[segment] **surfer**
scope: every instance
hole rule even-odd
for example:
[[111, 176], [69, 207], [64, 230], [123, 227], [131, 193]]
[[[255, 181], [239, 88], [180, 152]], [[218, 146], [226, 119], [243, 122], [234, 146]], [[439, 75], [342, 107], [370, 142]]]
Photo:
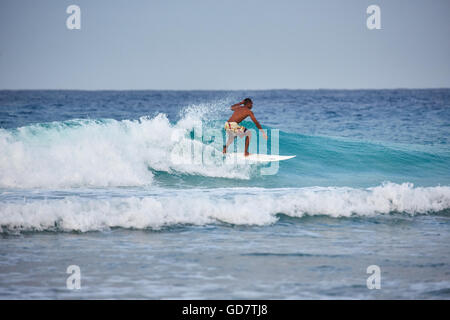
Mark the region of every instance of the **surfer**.
[[267, 140], [267, 136], [251, 110], [253, 103], [250, 98], [247, 98], [242, 101], [238, 103], [231, 106], [231, 110], [234, 112], [227, 122], [225, 124], [225, 129], [228, 135], [228, 139], [226, 143], [223, 148], [224, 155], [227, 151], [227, 148], [233, 141], [236, 136], [238, 136], [241, 138], [246, 137], [245, 144], [245, 151], [244, 155], [246, 156], [250, 155], [248, 151], [250, 140], [252, 135], [251, 131], [244, 127], [239, 125], [239, 123], [249, 116], [255, 124], [258, 129], [262, 132], [263, 137]]

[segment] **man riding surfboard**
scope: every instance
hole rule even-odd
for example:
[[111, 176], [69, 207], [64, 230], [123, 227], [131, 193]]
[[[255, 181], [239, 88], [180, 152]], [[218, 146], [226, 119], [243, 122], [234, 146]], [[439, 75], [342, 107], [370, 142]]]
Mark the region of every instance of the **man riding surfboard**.
[[267, 136], [251, 110], [253, 103], [250, 98], [247, 98], [242, 101], [238, 103], [231, 106], [231, 110], [235, 112], [233, 114], [225, 124], [225, 129], [228, 135], [228, 139], [226, 143], [223, 148], [224, 155], [227, 151], [227, 148], [233, 141], [236, 136], [238, 136], [241, 138], [246, 137], [245, 144], [245, 151], [244, 155], [246, 156], [250, 155], [248, 151], [250, 140], [252, 135], [250, 130], [244, 127], [239, 125], [239, 123], [249, 116], [255, 124], [258, 129], [262, 132], [263, 137], [267, 140]]

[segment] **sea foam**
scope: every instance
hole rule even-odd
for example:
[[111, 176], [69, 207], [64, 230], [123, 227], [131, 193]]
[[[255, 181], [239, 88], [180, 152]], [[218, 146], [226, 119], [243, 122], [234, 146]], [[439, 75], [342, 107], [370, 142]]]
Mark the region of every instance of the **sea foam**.
[[0, 202], [0, 225], [3, 230], [28, 230], [83, 231], [103, 230], [115, 227], [142, 229], [158, 229], [162, 227], [187, 224], [200, 225], [222, 223], [237, 225], [269, 225], [277, 222], [280, 213], [293, 217], [321, 215], [333, 217], [372, 216], [395, 213], [414, 215], [419, 214], [432, 214], [450, 209], [450, 186], [416, 187], [409, 183], [400, 184], [386, 183], [380, 186], [364, 189], [329, 187], [295, 188], [283, 189], [237, 188], [173, 190], [164, 189], [160, 194], [133, 196], [92, 198], [79, 196], [69, 196], [62, 199], [49, 199], [45, 197], [15, 201]]

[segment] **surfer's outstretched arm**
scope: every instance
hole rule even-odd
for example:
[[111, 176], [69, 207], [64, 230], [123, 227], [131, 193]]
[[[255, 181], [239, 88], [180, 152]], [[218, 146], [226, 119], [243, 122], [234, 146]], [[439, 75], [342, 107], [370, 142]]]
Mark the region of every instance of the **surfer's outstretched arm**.
[[249, 111], [249, 115], [252, 120], [256, 126], [261, 132], [263, 136], [266, 140], [268, 139], [266, 134], [262, 128], [260, 124], [255, 117], [253, 112], [251, 111]]

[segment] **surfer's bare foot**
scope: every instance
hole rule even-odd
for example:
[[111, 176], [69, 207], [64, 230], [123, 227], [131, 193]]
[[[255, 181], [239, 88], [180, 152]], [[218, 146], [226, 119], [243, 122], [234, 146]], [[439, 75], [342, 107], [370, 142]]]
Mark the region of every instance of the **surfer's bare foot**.
[[226, 154], [226, 146], [224, 146], [223, 149], [223, 154]]
[[250, 155], [252, 155], [248, 152], [245, 152], [244, 155], [246, 157]]

